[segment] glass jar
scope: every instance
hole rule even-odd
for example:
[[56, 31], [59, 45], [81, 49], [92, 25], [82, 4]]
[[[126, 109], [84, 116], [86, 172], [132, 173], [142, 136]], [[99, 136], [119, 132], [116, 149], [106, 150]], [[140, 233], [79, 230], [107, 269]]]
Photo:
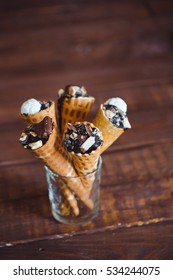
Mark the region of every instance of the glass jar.
[[[53, 217], [58, 221], [62, 223], [69, 224], [78, 224], [87, 222], [97, 217], [99, 209], [100, 185], [101, 172], [102, 160], [100, 156], [99, 158], [97, 168], [96, 170], [86, 175], [81, 175], [77, 177], [69, 177], [61, 176], [52, 172], [49, 168], [45, 166], [46, 177], [48, 186], [48, 192], [52, 213]], [[87, 197], [89, 202], [91, 202], [89, 206], [85, 203], [85, 199], [82, 199], [73, 192], [70, 187], [71, 184], [78, 186], [85, 189], [85, 193], [87, 193]]]

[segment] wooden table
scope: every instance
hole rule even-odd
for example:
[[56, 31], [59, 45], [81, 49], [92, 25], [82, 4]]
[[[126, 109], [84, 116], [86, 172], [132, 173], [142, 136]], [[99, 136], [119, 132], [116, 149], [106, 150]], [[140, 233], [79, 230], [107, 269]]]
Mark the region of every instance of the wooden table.
[[[166, 0], [146, 0], [100, 1], [97, 5], [90, 0], [84, 1], [44, 1], [24, 1], [20, 0], [8, 1], [3, 0], [0, 5], [1, 22], [0, 27], [1, 34], [0, 47], [0, 135], [1, 146], [0, 161], [0, 259], [172, 259], [173, 255], [173, 91], [173, 59], [172, 55], [173, 41], [173, 2]], [[128, 116], [133, 128], [122, 135], [103, 155], [100, 209], [97, 219], [84, 225], [64, 225], [55, 221], [51, 214], [43, 165], [17, 143], [24, 126], [19, 116], [20, 106], [27, 99], [34, 97], [39, 100], [56, 99], [58, 89], [72, 83], [84, 85], [90, 94], [97, 99], [90, 116], [92, 120], [101, 103], [114, 96], [124, 98], [128, 105]]]

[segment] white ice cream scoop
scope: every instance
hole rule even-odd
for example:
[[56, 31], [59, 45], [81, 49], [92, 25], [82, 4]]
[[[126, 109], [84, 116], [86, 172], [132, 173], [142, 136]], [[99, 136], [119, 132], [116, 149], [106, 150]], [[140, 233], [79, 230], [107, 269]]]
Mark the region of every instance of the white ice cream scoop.
[[122, 99], [118, 97], [114, 98], [112, 98], [108, 99], [105, 103], [107, 105], [111, 105], [115, 106], [119, 109], [125, 113], [127, 112], [127, 106], [126, 102]]
[[33, 98], [31, 99], [29, 99], [22, 104], [21, 109], [21, 114], [33, 114], [38, 113], [41, 109], [41, 103], [35, 99]]

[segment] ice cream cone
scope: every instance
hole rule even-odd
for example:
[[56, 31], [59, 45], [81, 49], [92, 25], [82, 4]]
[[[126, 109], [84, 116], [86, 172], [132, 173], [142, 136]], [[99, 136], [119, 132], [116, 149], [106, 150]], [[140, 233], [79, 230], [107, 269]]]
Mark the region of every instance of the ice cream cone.
[[50, 106], [47, 108], [38, 112], [39, 113], [31, 114], [20, 114], [22, 118], [27, 126], [41, 122], [44, 118], [46, 116], [50, 116], [48, 117], [52, 118], [53, 122], [56, 123], [56, 118], [55, 107], [55, 103], [54, 101], [50, 101]]
[[66, 183], [61, 180], [57, 178], [57, 183], [60, 188], [61, 192], [61, 203], [60, 208], [62, 215], [67, 216], [69, 216], [71, 213], [71, 209], [72, 209], [75, 216], [78, 216], [79, 214], [79, 210], [78, 206], [77, 201], [74, 194], [72, 192], [67, 186]]
[[[95, 178], [95, 176], [94, 171], [97, 169], [98, 161], [101, 151], [102, 143], [101, 145], [97, 147], [97, 149], [92, 151], [92, 152], [81, 154], [83, 153], [76, 153], [73, 151], [68, 153], [70, 154], [76, 170], [78, 175], [80, 176], [83, 186], [85, 187], [89, 195]], [[91, 123], [87, 122], [83, 122], [84, 125], [88, 125], [93, 128], [95, 128], [95, 126]], [[81, 122], [76, 122], [75, 125], [83, 123]], [[66, 134], [65, 132], [64, 136], [65, 138], [65, 134]], [[102, 135], [101, 138], [102, 140]]]
[[96, 171], [100, 154], [100, 148], [98, 148], [98, 151], [94, 151], [89, 154], [76, 154], [73, 152], [71, 153], [75, 167], [76, 170], [81, 179], [83, 185], [86, 189], [88, 194], [90, 194], [95, 177], [95, 175], [94, 171]]
[[62, 195], [62, 199], [60, 205], [60, 211], [63, 217], [64, 216], [69, 216], [71, 213], [71, 209], [70, 205], [68, 201], [65, 197], [65, 196]]
[[113, 125], [105, 115], [103, 108], [103, 105], [101, 105], [98, 111], [96, 116], [93, 121], [92, 121], [95, 126], [99, 128], [99, 129], [102, 133], [104, 142], [101, 148], [100, 153], [103, 153], [109, 146], [113, 144], [114, 141], [124, 133], [124, 129], [122, 128], [118, 128]]
[[85, 97], [79, 96], [81, 97], [77, 97], [65, 98], [64, 100], [61, 108], [59, 112], [59, 128], [62, 135], [66, 129], [66, 124], [69, 122], [73, 124], [77, 121], [82, 121], [87, 120], [88, 115], [95, 100], [95, 98], [91, 97]]
[[[55, 103], [54, 101], [50, 101], [50, 105], [49, 107], [34, 114], [30, 114], [26, 115], [27, 114], [21, 114], [21, 116], [26, 124], [27, 126], [41, 122], [44, 118], [46, 116], [52, 117], [51, 118], [54, 124], [55, 127], [56, 125], [56, 118], [55, 107]], [[63, 199], [63, 204], [61, 208], [63, 209], [63, 213], [69, 213], [69, 206], [71, 206], [75, 215], [78, 215], [79, 209], [78, 211], [77, 202], [73, 194], [64, 183], [63, 186], [63, 188], [61, 183], [59, 183], [59, 184], [62, 190], [63, 189], [62, 193]], [[53, 134], [51, 138], [54, 139], [53, 141], [59, 138], [59, 137], [56, 132], [57, 132], [55, 128]], [[51, 150], [51, 142], [49, 139], [49, 141], [46, 145], [50, 147]], [[49, 167], [53, 165], [52, 164], [50, 165], [45, 162], [47, 161], [45, 160], [42, 161], [48, 166], [49, 165]], [[68, 163], [70, 166], [70, 160], [68, 157]], [[44, 151], [46, 149], [48, 149], [48, 147], [44, 147]], [[56, 169], [56, 167], [55, 166], [54, 169], [54, 173]], [[50, 161], [49, 159], [48, 162]], [[70, 197], [71, 199], [68, 198]], [[72, 199], [73, 196], [73, 201]], [[66, 204], [65, 202], [66, 199]]]
[[59, 90], [58, 95], [57, 107], [58, 109], [58, 120], [59, 130], [62, 136], [63, 136], [63, 134], [66, 129], [66, 125], [69, 121], [72, 125], [73, 124], [77, 121], [82, 121], [87, 120], [88, 115], [95, 100], [95, 98], [91, 96], [88, 95], [86, 90], [83, 86], [79, 86], [67, 85], [64, 90], [62, 89]]
[[[89, 208], [91, 209], [93, 208], [93, 204], [92, 200], [88, 198], [88, 195], [81, 182], [80, 178], [77, 178], [77, 174], [72, 164], [69, 156], [61, 144], [61, 140], [59, 138], [56, 127], [54, 127], [52, 132], [48, 140], [43, 146], [39, 148], [34, 150], [29, 150], [38, 158], [54, 173], [59, 175], [68, 188], [78, 196], [81, 201]], [[72, 201], [68, 199], [69, 203]]]

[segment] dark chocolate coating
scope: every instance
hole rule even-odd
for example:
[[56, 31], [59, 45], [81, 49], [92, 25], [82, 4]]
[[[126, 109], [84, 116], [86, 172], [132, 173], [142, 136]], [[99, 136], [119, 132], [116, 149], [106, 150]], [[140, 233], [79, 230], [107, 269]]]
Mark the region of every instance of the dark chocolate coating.
[[39, 138], [48, 138], [49, 136], [52, 132], [52, 119], [50, 117], [46, 116], [41, 122], [37, 124], [33, 124], [30, 128], [30, 131], [32, 131], [36, 133]]
[[[31, 148], [30, 147], [26, 145], [29, 145], [30, 143], [34, 143], [40, 140], [42, 141], [43, 145], [45, 144], [49, 137], [49, 136], [52, 132], [53, 127], [52, 124], [52, 120], [50, 117], [46, 116], [40, 123], [31, 125], [31, 126], [26, 128], [25, 132], [27, 136], [25, 140], [19, 140], [20, 144], [24, 145], [22, 146], [27, 146], [27, 148]], [[36, 135], [37, 136], [33, 136], [32, 133], [33, 131]]]
[[[74, 135], [74, 130], [70, 129], [67, 130], [66, 135], [64, 142], [64, 145], [69, 152], [80, 153], [84, 154], [85, 153], [89, 153], [95, 150], [101, 145], [102, 141], [97, 133], [98, 131], [97, 129], [92, 127], [88, 125], [88, 127], [84, 124], [78, 124], [74, 126], [76, 129], [75, 135], [76, 133], [77, 135], [76, 137], [72, 136]], [[86, 151], [83, 150], [81, 146], [90, 136], [94, 137], [95, 139], [95, 141], [93, 145]]]
[[70, 99], [72, 96], [65, 92], [63, 93], [65, 94], [63, 94], [59, 97], [57, 102], [58, 116], [58, 123], [60, 134], [62, 131], [62, 112], [63, 104], [65, 99], [68, 98]]

